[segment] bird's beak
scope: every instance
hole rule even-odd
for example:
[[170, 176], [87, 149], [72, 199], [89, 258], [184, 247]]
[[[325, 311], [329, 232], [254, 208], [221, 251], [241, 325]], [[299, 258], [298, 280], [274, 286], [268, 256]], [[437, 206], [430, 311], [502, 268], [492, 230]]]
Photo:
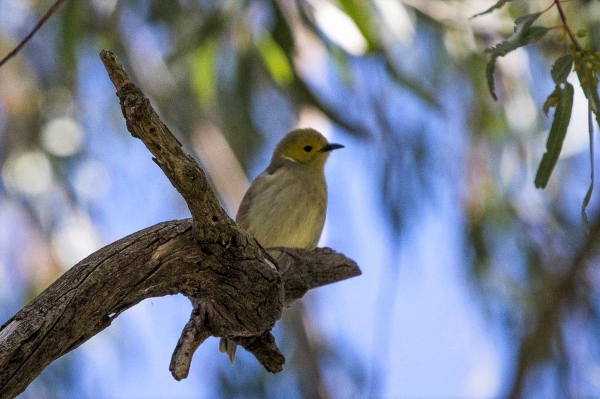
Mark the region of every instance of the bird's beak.
[[326, 145], [319, 151], [324, 152], [328, 152], [337, 149], [344, 148], [344, 146], [340, 144], [332, 143], [330, 143]]

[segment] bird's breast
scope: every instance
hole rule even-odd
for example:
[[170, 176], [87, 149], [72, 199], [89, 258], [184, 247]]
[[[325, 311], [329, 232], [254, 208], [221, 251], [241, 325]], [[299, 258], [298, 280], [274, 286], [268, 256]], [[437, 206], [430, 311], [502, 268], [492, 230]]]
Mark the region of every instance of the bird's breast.
[[263, 173], [255, 180], [244, 198], [236, 219], [240, 225], [252, 234], [261, 244], [265, 248], [282, 246], [312, 249], [317, 245], [324, 225], [327, 202], [326, 188], [323, 176], [300, 176], [283, 170], [279, 170], [272, 174]]

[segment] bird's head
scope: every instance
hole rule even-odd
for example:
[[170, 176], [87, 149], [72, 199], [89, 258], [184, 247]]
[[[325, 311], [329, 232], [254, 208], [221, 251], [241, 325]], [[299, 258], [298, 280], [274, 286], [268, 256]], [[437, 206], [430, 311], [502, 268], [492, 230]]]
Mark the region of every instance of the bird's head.
[[280, 164], [285, 163], [301, 164], [306, 165], [317, 170], [322, 170], [331, 150], [343, 148], [343, 145], [328, 142], [323, 135], [313, 129], [307, 128], [305, 129], [296, 129], [287, 134], [278, 144], [273, 154], [272, 163]]

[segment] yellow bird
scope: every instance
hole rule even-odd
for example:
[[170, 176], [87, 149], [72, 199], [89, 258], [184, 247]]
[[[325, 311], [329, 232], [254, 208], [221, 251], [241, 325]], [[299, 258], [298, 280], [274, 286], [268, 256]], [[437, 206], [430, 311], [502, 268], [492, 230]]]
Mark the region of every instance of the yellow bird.
[[[324, 226], [327, 202], [327, 192], [324, 174], [324, 165], [331, 151], [343, 147], [343, 145], [328, 142], [320, 133], [313, 129], [295, 129], [289, 133], [277, 144], [268, 167], [258, 176], [252, 182], [242, 201], [236, 217], [236, 222], [255, 237], [264, 248], [286, 247], [312, 249], [316, 247]], [[219, 347], [221, 352], [227, 353], [233, 365], [237, 344], [222, 338]], [[271, 255], [275, 256], [276, 251], [270, 250]]]

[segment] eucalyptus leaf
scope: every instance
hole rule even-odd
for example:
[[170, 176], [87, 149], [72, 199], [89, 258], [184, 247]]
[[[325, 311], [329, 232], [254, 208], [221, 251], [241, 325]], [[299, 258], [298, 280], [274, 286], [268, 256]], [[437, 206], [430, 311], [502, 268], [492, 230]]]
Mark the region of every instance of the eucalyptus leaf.
[[593, 135], [594, 131], [591, 106], [588, 103], [588, 123], [589, 145], [590, 167], [590, 184], [587, 191], [581, 206], [581, 214], [582, 222], [584, 226], [586, 232], [589, 233], [589, 223], [586, 211], [586, 209], [591, 199], [594, 188], [595, 175], [594, 170], [594, 139]]
[[592, 169], [590, 184], [587, 191], [582, 204], [581, 210], [581, 214], [582, 222], [586, 231], [589, 232], [589, 223], [586, 211], [586, 209], [591, 199], [592, 194], [594, 189], [594, 175], [593, 171], [594, 159], [592, 153], [591, 157], [590, 162], [592, 166], [591, 171]]
[[549, 113], [550, 108], [556, 107], [559, 101], [561, 93], [560, 90], [560, 86], [557, 85], [554, 91], [549, 95], [544, 104], [542, 109], [545, 115], [548, 116], [548, 111]]
[[294, 75], [292, 67], [284, 51], [272, 37], [268, 32], [264, 32], [260, 39], [255, 42], [256, 47], [264, 64], [273, 80], [278, 84], [283, 86], [291, 84], [294, 78]]
[[84, 18], [82, 14], [85, 12], [81, 2], [67, 2], [64, 10], [62, 14], [62, 20], [60, 32], [61, 36], [59, 52], [65, 74], [72, 75], [76, 72], [77, 64], [77, 46], [78, 40], [83, 34], [85, 26], [82, 22]]
[[533, 22], [542, 14], [538, 13], [530, 14], [519, 17], [515, 22], [514, 33], [505, 40], [493, 47], [484, 50], [492, 55], [486, 67], [486, 76], [489, 90], [492, 97], [497, 100], [495, 92], [495, 84], [493, 74], [495, 67], [495, 62], [498, 57], [503, 56], [516, 49], [536, 41], [540, 39], [548, 32], [548, 28], [538, 26], [532, 27]]
[[489, 91], [491, 95], [494, 100], [498, 100], [498, 98], [495, 92], [495, 82], [494, 77], [495, 65], [495, 61], [497, 57], [492, 57], [486, 66], [486, 79]]
[[196, 50], [190, 53], [190, 57], [191, 69], [193, 73], [191, 77], [191, 86], [194, 92], [199, 98], [201, 104], [212, 105], [216, 102], [217, 60], [219, 53], [219, 46], [217, 38], [206, 38]]
[[378, 30], [374, 29], [377, 25], [374, 19], [375, 18], [375, 14], [370, 6], [370, 2], [366, 2], [361, 0], [340, 0], [340, 4], [343, 10], [353, 22], [367, 43], [367, 51], [369, 52], [382, 47], [381, 41], [376, 33]]
[[571, 54], [567, 54], [557, 59], [554, 63], [551, 70], [551, 74], [552, 78], [556, 84], [559, 84], [565, 82], [572, 69], [574, 61], [574, 56]]
[[600, 98], [598, 92], [597, 82], [592, 82], [586, 77], [585, 70], [585, 66], [581, 57], [575, 60], [576, 71], [577, 71], [579, 81], [583, 91], [598, 124], [600, 127], [600, 117], [599, 113], [600, 107]]
[[537, 13], [528, 14], [518, 17], [515, 21], [515, 25], [516, 25], [514, 29], [515, 32], [522, 27], [522, 28], [526, 28], [530, 27], [535, 20], [542, 14], [541, 12], [537, 12]]
[[545, 188], [559, 157], [570, 120], [573, 103], [574, 90], [572, 85], [566, 81], [563, 87], [557, 86], [558, 100], [554, 117], [546, 145], [546, 152], [543, 156], [537, 171], [535, 179], [535, 184], [536, 188]]
[[590, 184], [582, 203], [581, 212], [582, 221], [587, 233], [589, 230], [589, 224], [586, 212], [586, 209], [591, 199], [594, 187], [594, 165], [593, 132], [592, 113], [594, 116], [597, 124], [600, 126], [600, 117], [599, 113], [600, 105], [600, 98], [598, 94], [598, 84], [596, 80], [591, 81], [586, 74], [585, 65], [583, 61], [583, 57], [575, 59], [575, 63], [576, 69], [581, 87], [588, 102], [589, 136], [590, 134], [590, 171], [591, 169]]
[[492, 6], [486, 10], [470, 17], [469, 19], [472, 19], [476, 17], [490, 13], [495, 10], [500, 8], [511, 1], [513, 0], [500, 0]]
[[542, 26], [531, 26], [525, 33], [523, 38], [526, 43], [526, 44], [534, 42], [539, 40], [545, 36], [549, 30], [550, 29]]

